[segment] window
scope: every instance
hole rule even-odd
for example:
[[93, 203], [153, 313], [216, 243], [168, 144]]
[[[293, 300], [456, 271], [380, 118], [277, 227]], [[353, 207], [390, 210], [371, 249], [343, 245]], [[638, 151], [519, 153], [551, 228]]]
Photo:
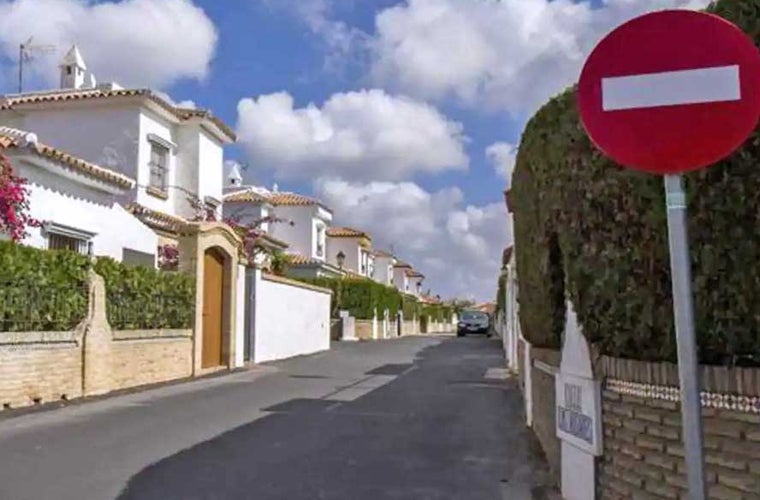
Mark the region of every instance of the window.
[[320, 258], [324, 256], [324, 251], [325, 229], [323, 225], [319, 225], [315, 227], [317, 232], [316, 239], [317, 239], [316, 250], [316, 256]]
[[151, 142], [151, 153], [149, 165], [150, 171], [150, 177], [149, 186], [162, 191], [166, 191], [167, 187], [167, 179], [169, 152], [169, 148], [155, 142]]
[[156, 268], [156, 259], [154, 254], [147, 253], [134, 250], [127, 248], [122, 248], [122, 259], [123, 263], [138, 266], [152, 268]]
[[96, 234], [53, 223], [46, 223], [43, 227], [44, 234], [46, 234], [48, 242], [47, 247], [51, 250], [64, 250], [76, 252], [85, 255], [92, 255], [92, 239]]

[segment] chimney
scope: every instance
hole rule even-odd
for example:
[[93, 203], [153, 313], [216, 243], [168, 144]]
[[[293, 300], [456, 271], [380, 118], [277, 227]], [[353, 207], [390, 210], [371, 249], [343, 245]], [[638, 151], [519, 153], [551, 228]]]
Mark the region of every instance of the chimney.
[[240, 170], [239, 165], [235, 162], [229, 162], [232, 164], [231, 167], [230, 172], [228, 176], [229, 186], [232, 187], [241, 187], [243, 179]]
[[61, 74], [60, 82], [62, 89], [68, 89], [77, 90], [83, 88], [86, 82], [86, 72], [87, 68], [82, 56], [76, 43], [64, 57], [59, 66]]

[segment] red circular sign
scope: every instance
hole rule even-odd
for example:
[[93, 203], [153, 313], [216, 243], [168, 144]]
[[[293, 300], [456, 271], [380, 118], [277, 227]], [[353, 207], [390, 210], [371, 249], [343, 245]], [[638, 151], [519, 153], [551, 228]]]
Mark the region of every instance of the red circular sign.
[[713, 164], [736, 150], [753, 131], [760, 115], [760, 53], [752, 40], [733, 24], [717, 16], [693, 11], [671, 10], [647, 14], [623, 24], [604, 38], [589, 56], [582, 71], [577, 96], [582, 122], [590, 138], [602, 152], [624, 166], [653, 173], [672, 174], [695, 170]]

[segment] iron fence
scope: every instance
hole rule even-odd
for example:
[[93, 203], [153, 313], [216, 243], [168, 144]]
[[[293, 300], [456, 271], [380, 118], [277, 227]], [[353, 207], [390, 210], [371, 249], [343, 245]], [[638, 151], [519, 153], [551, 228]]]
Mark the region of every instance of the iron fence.
[[167, 290], [146, 292], [138, 291], [120, 290], [122, 291], [108, 291], [107, 296], [107, 315], [111, 328], [119, 330], [175, 329], [186, 329], [192, 327], [194, 320], [195, 310], [193, 301], [188, 300], [188, 295], [185, 291], [177, 290]]
[[82, 282], [58, 286], [41, 281], [32, 283], [20, 281], [0, 281], [0, 332], [49, 331], [68, 331], [73, 329], [86, 318], [88, 299], [88, 288], [86, 283]]

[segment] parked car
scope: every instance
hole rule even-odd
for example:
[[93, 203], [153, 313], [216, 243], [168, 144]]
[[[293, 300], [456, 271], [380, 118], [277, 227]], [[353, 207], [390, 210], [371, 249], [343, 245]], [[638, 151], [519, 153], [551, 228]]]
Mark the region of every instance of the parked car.
[[492, 337], [491, 325], [491, 321], [490, 317], [487, 313], [479, 311], [463, 311], [460, 316], [460, 317], [457, 329], [457, 336], [461, 337], [469, 333], [478, 333], [485, 334], [489, 337]]

